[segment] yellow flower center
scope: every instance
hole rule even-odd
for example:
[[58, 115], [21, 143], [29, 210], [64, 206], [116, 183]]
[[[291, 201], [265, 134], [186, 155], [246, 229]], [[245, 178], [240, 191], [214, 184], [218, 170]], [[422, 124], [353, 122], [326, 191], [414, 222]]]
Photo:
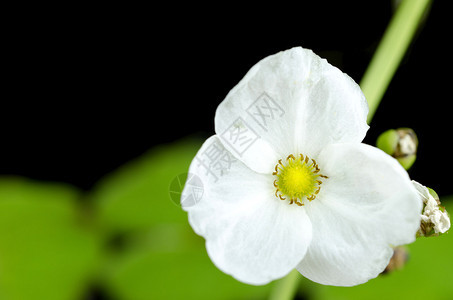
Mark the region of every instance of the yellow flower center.
[[285, 163], [283, 163], [281, 158], [275, 168], [275, 172], [272, 173], [278, 178], [274, 180], [274, 185], [276, 188], [275, 196], [282, 200], [288, 199], [290, 204], [294, 203], [300, 206], [304, 205], [302, 201], [305, 198], [310, 201], [314, 200], [320, 191], [322, 182], [321, 178], [328, 178], [327, 176], [320, 174], [320, 168], [315, 160], [301, 154], [297, 158], [291, 153], [286, 159]]

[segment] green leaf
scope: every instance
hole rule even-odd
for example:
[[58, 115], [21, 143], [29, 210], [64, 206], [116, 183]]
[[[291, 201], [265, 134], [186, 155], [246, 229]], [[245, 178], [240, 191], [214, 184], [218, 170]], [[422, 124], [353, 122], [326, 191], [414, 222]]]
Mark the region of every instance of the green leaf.
[[114, 233], [145, 229], [155, 224], [173, 222], [185, 223], [187, 220], [185, 212], [180, 208], [179, 204], [171, 200], [169, 190], [172, 180], [187, 171], [191, 161], [201, 146], [201, 141], [187, 140], [170, 145], [157, 147], [141, 157], [123, 166], [115, 172], [103, 179], [93, 191], [92, 200], [99, 218], [99, 222], [103, 229], [110, 233]]
[[225, 274], [214, 266], [207, 254], [202, 239], [195, 236], [189, 225], [180, 224], [171, 226], [167, 224], [154, 229], [147, 234], [149, 242], [145, 244], [143, 237], [139, 238], [141, 242], [134, 246], [128, 245], [128, 251], [111, 255], [111, 263], [104, 271], [104, 285], [111, 296], [115, 296], [115, 299], [128, 300], [163, 299], [255, 299], [264, 299], [269, 293], [271, 285], [257, 287], [244, 284]]
[[81, 295], [86, 292], [88, 282], [92, 276], [98, 259], [98, 245], [95, 235], [83, 226], [83, 222], [77, 206], [77, 200], [80, 195], [78, 191], [71, 187], [59, 184], [38, 183], [24, 179], [16, 178], [0, 178], [0, 299], [16, 300], [29, 299], [63, 300], [80, 299]]

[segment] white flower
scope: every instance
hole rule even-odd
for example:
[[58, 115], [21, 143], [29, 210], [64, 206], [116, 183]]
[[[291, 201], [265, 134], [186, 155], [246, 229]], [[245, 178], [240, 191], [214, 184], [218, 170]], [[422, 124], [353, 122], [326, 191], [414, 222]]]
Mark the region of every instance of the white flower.
[[421, 225], [420, 229], [419, 234], [423, 236], [426, 235], [432, 235], [430, 231], [434, 230], [434, 234], [444, 233], [449, 230], [450, 226], [450, 220], [447, 211], [442, 211], [437, 200], [432, 196], [427, 187], [426, 187], [415, 181], [412, 181], [418, 192], [421, 197], [424, 204], [423, 213], [421, 216]]
[[[407, 174], [397, 161], [378, 149], [361, 143], [368, 129], [366, 122], [368, 107], [360, 88], [352, 79], [309, 50], [298, 47], [265, 58], [253, 67], [218, 107], [215, 118], [215, 134], [204, 143], [190, 166], [189, 172], [199, 177], [203, 183], [203, 196], [195, 206], [182, 206], [188, 213], [190, 223], [196, 233], [204, 237], [208, 254], [218, 268], [245, 283], [260, 285], [284, 276], [295, 268], [305, 277], [322, 284], [346, 286], [357, 285], [377, 276], [385, 268], [393, 254], [392, 246], [413, 242], [420, 223], [421, 201]], [[182, 198], [192, 192], [187, 186], [183, 192]]]

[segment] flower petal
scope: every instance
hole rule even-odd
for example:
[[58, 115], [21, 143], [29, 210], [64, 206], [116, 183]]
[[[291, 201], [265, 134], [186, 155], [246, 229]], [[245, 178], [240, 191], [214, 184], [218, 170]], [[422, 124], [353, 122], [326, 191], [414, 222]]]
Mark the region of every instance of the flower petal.
[[324, 62], [320, 79], [313, 83], [299, 109], [296, 137], [299, 152], [315, 157], [329, 144], [340, 143], [360, 143], [364, 138], [369, 127], [366, 122], [368, 111], [368, 104], [360, 88], [349, 76], [338, 69]]
[[316, 199], [306, 206], [313, 228], [313, 238], [307, 254], [297, 268], [304, 276], [316, 282], [329, 285], [350, 286], [363, 283], [381, 273], [387, 265], [393, 253], [392, 246], [413, 242], [420, 223], [421, 201], [406, 172], [397, 161], [378, 149], [364, 144], [333, 144], [326, 148], [317, 159], [324, 174], [330, 177], [323, 182], [321, 191]]
[[327, 144], [335, 142], [359, 142], [363, 139], [368, 128], [366, 121], [368, 109], [365, 99], [357, 84], [345, 74], [309, 50], [298, 47], [269, 56], [257, 63], [229, 93], [217, 109], [215, 121], [215, 129], [226, 148], [249, 167], [257, 172], [270, 173], [279, 158], [285, 157], [291, 153], [304, 153], [313, 157]]
[[[240, 161], [234, 160], [229, 164], [225, 164], [232, 156], [222, 145], [217, 136], [213, 136], [205, 142], [192, 163], [188, 173], [193, 177], [198, 177], [203, 189], [202, 197], [192, 205], [182, 205], [189, 215], [189, 221], [195, 232], [205, 238], [208, 254], [216, 266], [224, 272], [243, 282], [256, 285], [265, 284], [273, 280], [284, 276], [296, 267], [305, 254], [311, 239], [311, 224], [303, 207], [298, 207], [281, 201], [274, 196], [275, 189], [273, 185], [273, 179], [271, 175], [257, 173], [251, 170]], [[186, 184], [181, 197], [183, 201], [192, 195], [192, 186]], [[221, 152], [216, 156], [212, 155], [216, 151]], [[213, 161], [208, 157], [217, 157]]]

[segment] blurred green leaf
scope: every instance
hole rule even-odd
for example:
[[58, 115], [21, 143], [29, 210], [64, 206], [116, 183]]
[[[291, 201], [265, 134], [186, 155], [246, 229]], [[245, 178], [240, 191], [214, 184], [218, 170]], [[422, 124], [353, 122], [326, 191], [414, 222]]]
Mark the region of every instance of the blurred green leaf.
[[157, 148], [137, 160], [126, 165], [106, 178], [98, 187], [93, 195], [102, 226], [111, 232], [123, 233], [120, 247], [111, 247], [103, 273], [103, 286], [114, 299], [127, 300], [170, 299], [263, 299], [268, 295], [270, 286], [256, 287], [243, 284], [217, 269], [210, 260], [206, 252], [203, 239], [195, 234], [188, 223], [187, 214], [180, 206], [171, 200], [169, 190], [175, 188], [173, 179], [188, 171], [190, 163], [201, 146], [202, 141], [188, 140]]
[[203, 245], [197, 249], [188, 250], [184, 248], [164, 251], [144, 247], [138, 248], [112, 257], [112, 263], [109, 268], [105, 270], [105, 285], [111, 295], [116, 295], [114, 299], [129, 300], [164, 299], [265, 299], [268, 294], [271, 285], [258, 287], [243, 284], [218, 270], [212, 263], [207, 255]]
[[71, 187], [60, 184], [39, 183], [19, 178], [0, 178], [0, 299], [16, 300], [29, 299], [63, 300], [68, 299], [80, 299], [81, 295], [86, 292], [87, 285], [93, 274], [98, 258], [98, 243], [95, 235], [83, 226], [82, 219], [77, 206], [77, 200], [80, 196], [79, 191]]
[[100, 225], [109, 232], [124, 232], [135, 230], [145, 229], [152, 225], [171, 222], [178, 222], [183, 223], [187, 222], [186, 215], [179, 206], [170, 199], [169, 188], [171, 181], [176, 177], [187, 171], [191, 161], [201, 145], [201, 141], [186, 140], [169, 145], [158, 146], [143, 156], [121, 167], [115, 172], [106, 177], [97, 185], [92, 195], [92, 200], [98, 214]]
[[[452, 273], [453, 267], [453, 258], [451, 255], [451, 249], [453, 249], [453, 235], [448, 233], [438, 237], [424, 238], [418, 238], [413, 244], [409, 245], [410, 259], [405, 267], [401, 270], [379, 276], [379, 277], [359, 286], [347, 288], [316, 285], [316, 289], [311, 289], [312, 293], [313, 299], [360, 299], [381, 300], [382, 298], [389, 299], [434, 299], [438, 300], [443, 299], [450, 299], [453, 294], [453, 277]], [[448, 211], [453, 211], [453, 202], [441, 198]], [[310, 283], [304, 282], [305, 286]]]

